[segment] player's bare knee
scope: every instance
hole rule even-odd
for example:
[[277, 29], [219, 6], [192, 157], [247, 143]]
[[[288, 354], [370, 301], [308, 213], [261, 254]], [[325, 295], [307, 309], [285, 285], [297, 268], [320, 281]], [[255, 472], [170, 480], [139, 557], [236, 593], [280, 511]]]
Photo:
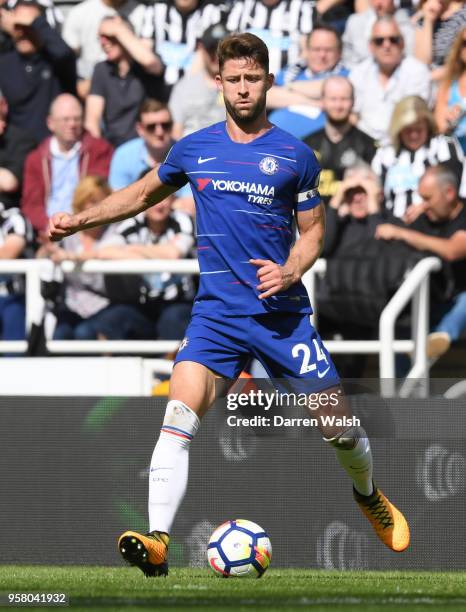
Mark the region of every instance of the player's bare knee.
[[329, 438], [323, 438], [325, 442], [329, 443], [332, 446], [339, 450], [350, 450], [356, 447], [359, 441], [359, 440], [363, 439], [367, 440], [367, 434], [363, 427], [357, 427], [353, 426], [333, 437]]
[[215, 374], [206, 367], [198, 363], [187, 361], [182, 361], [175, 365], [170, 382], [170, 399], [176, 399], [186, 405], [200, 418], [204, 415], [214, 402], [215, 398]]

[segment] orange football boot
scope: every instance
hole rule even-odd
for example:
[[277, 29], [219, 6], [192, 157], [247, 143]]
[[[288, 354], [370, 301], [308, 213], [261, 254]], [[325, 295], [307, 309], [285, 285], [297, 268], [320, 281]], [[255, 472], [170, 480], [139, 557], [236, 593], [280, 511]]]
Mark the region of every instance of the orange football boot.
[[151, 577], [163, 575], [168, 575], [168, 565], [167, 560], [169, 536], [167, 534], [155, 531], [144, 535], [134, 531], [126, 531], [119, 537], [118, 544], [119, 551], [125, 560], [132, 565], [139, 567], [147, 577]]
[[361, 510], [373, 527], [378, 537], [387, 547], [396, 552], [401, 552], [407, 548], [410, 542], [410, 533], [408, 523], [403, 515], [384, 495], [374, 484], [374, 493], [370, 496], [364, 496], [360, 494], [353, 488], [354, 497]]

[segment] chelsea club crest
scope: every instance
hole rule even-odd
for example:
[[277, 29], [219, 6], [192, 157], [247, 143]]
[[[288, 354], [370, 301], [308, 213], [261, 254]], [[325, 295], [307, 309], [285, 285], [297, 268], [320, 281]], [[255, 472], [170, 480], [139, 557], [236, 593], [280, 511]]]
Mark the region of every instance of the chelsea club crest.
[[262, 159], [259, 163], [259, 168], [263, 173], [268, 175], [272, 175], [278, 172], [279, 166], [278, 162], [275, 158], [267, 156]]

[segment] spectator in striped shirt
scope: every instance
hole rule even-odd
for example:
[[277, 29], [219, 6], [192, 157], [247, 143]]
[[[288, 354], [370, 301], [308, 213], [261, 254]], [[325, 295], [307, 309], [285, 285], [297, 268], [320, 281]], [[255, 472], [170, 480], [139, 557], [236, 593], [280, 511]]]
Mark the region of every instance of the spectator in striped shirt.
[[[25, 315], [24, 282], [21, 277], [10, 275], [0, 274], [0, 340], [25, 340]], [[33, 243], [33, 233], [30, 225], [17, 208], [4, 209], [0, 202], [0, 259], [16, 259], [27, 256], [27, 251], [32, 249]]]
[[[192, 257], [194, 244], [194, 223], [188, 214], [172, 209], [175, 195], [171, 195], [157, 205], [148, 209], [142, 214], [121, 223], [116, 229], [118, 240], [107, 246], [96, 245], [96, 249], [81, 253], [81, 260], [90, 259], [116, 260], [121, 259], [165, 259], [169, 260]], [[137, 287], [131, 282], [129, 294], [133, 297], [132, 310], [126, 327], [130, 327], [130, 337], [140, 339], [158, 339], [175, 340], [183, 338], [186, 326], [189, 321], [194, 293], [194, 287], [191, 276], [183, 274], [167, 273], [151, 273], [137, 279]], [[100, 327], [101, 332], [106, 338], [118, 324], [119, 312], [115, 310], [115, 322], [110, 315]], [[107, 285], [110, 295], [122, 299], [119, 283], [112, 292], [112, 278], [108, 278]]]
[[452, 0], [425, 0], [421, 5], [419, 10], [412, 20], [416, 23], [414, 53], [415, 57], [432, 68], [432, 79], [437, 80], [444, 76], [444, 64], [449, 51], [458, 33], [466, 24], [466, 9], [464, 2]]
[[[133, 315], [138, 313], [134, 307], [124, 302], [124, 296], [120, 293], [113, 300], [106, 285], [106, 280], [103, 274], [87, 274], [78, 269], [62, 277], [58, 268], [55, 280], [61, 282], [54, 296], [48, 289], [47, 295], [53, 303], [53, 312], [56, 317], [56, 325], [53, 336], [55, 340], [87, 340], [106, 339], [115, 340], [132, 338], [133, 329]], [[49, 257], [56, 263], [67, 261], [79, 262], [94, 258], [94, 254], [99, 248], [121, 243], [121, 238], [117, 236], [113, 224], [89, 229], [77, 235], [68, 237], [60, 243], [44, 243], [38, 252], [38, 257]], [[87, 176], [79, 182], [73, 197], [73, 212], [77, 213], [86, 210], [111, 193], [110, 189], [105, 179], [97, 176]], [[119, 277], [120, 287], [124, 281]]]
[[372, 168], [382, 180], [383, 186], [385, 208], [392, 212], [394, 216], [403, 218], [405, 222], [411, 222], [424, 211], [418, 189], [419, 182], [428, 167], [443, 163], [448, 164], [457, 177], [460, 185], [460, 197], [466, 197], [466, 180], [463, 169], [464, 155], [456, 139], [443, 135], [438, 135], [434, 118], [425, 101], [417, 96], [408, 96], [395, 106], [389, 129], [392, 144], [379, 148], [372, 163]]
[[427, 349], [427, 357], [433, 361], [448, 350], [452, 342], [458, 340], [466, 328], [466, 209], [458, 193], [458, 178], [447, 165], [440, 164], [427, 169], [419, 184], [419, 191], [425, 203], [424, 212], [409, 228], [389, 223], [378, 224], [376, 231], [376, 238], [391, 241], [400, 241], [419, 251], [429, 252], [443, 260], [450, 278], [450, 286], [443, 300], [434, 299], [431, 311], [433, 330], [428, 336]]
[[230, 5], [230, 0], [158, 0], [148, 9], [152, 17], [146, 19], [150, 22], [144, 33], [144, 37], [150, 35], [155, 41], [155, 51], [161, 58], [165, 66], [164, 76], [166, 85], [170, 88], [187, 72], [197, 68], [196, 48], [197, 40], [207, 28], [223, 21]]
[[306, 42], [306, 38], [313, 28], [315, 5], [314, 0], [241, 0], [233, 2], [226, 23], [226, 28], [231, 32], [249, 32], [255, 34], [265, 42], [269, 50], [270, 72], [276, 75], [288, 66], [293, 66], [299, 61]]

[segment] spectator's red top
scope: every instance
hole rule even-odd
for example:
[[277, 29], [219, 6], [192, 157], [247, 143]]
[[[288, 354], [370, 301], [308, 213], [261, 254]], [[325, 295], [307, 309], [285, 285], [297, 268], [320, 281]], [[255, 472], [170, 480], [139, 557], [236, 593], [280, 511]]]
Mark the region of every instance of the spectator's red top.
[[[48, 137], [35, 149], [30, 153], [26, 159], [24, 170], [23, 187], [21, 201], [21, 210], [36, 230], [41, 231], [46, 229], [48, 221], [46, 210], [46, 203], [50, 193], [51, 179], [51, 164], [50, 143], [51, 137]], [[85, 132], [81, 141], [80, 156], [79, 160], [80, 178], [89, 175], [95, 175], [108, 178], [109, 167], [113, 151], [112, 145], [102, 138], [96, 138]]]

